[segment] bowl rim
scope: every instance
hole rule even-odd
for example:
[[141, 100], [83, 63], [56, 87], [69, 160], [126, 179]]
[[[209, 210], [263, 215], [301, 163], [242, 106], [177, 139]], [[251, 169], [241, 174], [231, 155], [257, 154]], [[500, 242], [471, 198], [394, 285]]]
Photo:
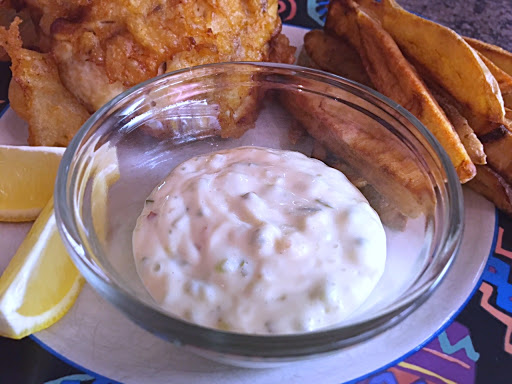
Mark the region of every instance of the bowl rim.
[[[446, 152], [428, 129], [415, 117], [403, 107], [375, 90], [351, 80], [323, 71], [296, 65], [262, 62], [225, 62], [197, 66], [166, 73], [138, 84], [115, 97], [104, 105], [87, 120], [75, 135], [65, 151], [59, 167], [55, 184], [55, 212], [58, 231], [75, 265], [96, 291], [143, 328], [178, 345], [186, 345], [223, 354], [270, 360], [296, 359], [331, 352], [366, 340], [397, 324], [427, 300], [443, 279], [453, 263], [461, 243], [464, 224], [464, 213], [462, 189], [455, 170]], [[446, 175], [445, 186], [450, 203], [445, 218], [450, 221], [443, 236], [444, 243], [439, 244], [438, 254], [447, 253], [447, 261], [438, 275], [418, 293], [394, 308], [376, 317], [349, 325], [304, 333], [279, 335], [242, 334], [204, 327], [168, 315], [156, 305], [152, 306], [139, 300], [123, 287], [91, 268], [80, 241], [81, 235], [74, 218], [71, 194], [70, 166], [82, 143], [91, 129], [110, 110], [148, 85], [188, 73], [232, 67], [255, 67], [265, 71], [286, 70], [293, 76], [304, 75], [308, 78], [351, 92], [358, 90], [386, 105], [410, 122], [435, 153]]]

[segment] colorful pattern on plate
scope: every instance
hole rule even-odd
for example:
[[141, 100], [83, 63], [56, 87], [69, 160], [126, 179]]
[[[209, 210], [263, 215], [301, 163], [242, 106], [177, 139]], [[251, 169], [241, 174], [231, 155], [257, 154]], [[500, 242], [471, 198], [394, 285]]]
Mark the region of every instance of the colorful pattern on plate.
[[395, 366], [361, 381], [356, 384], [433, 384], [441, 382], [446, 383], [474, 383], [476, 363], [480, 357], [479, 353], [475, 351], [468, 328], [457, 322], [453, 322], [449, 327], [423, 348]]
[[[489, 258], [486, 269], [483, 275], [483, 282], [479, 289], [482, 293], [481, 306], [484, 309], [506, 326], [504, 338], [504, 349], [507, 353], [512, 354], [512, 278], [511, 268], [512, 266], [512, 252], [503, 248], [504, 228], [499, 228], [498, 238], [494, 255]], [[512, 229], [510, 229], [506, 232], [511, 233]]]
[[[392, 366], [352, 383], [365, 384], [418, 384], [459, 383], [463, 384], [484, 383], [511, 383], [512, 356], [512, 220], [499, 212], [499, 231], [495, 252], [489, 259], [480, 287], [454, 322], [443, 332], [418, 351]], [[0, 359], [0, 382], [5, 383], [88, 384], [110, 384], [109, 380], [95, 375], [91, 372], [83, 373], [76, 367], [54, 356], [29, 338], [19, 341], [0, 338], [0, 351], [10, 351]], [[476, 18], [491, 29], [481, 36], [484, 40], [509, 43], [507, 48], [512, 49], [507, 33], [512, 34], [512, 28], [502, 28], [512, 13], [510, 0], [478, 0], [456, 1], [436, 0], [432, 1], [404, 0], [400, 3], [407, 8], [450, 25], [470, 35], [482, 32], [477, 23], [465, 23], [458, 28], [456, 21], [462, 19], [462, 12], [452, 10], [454, 6], [470, 10], [470, 18]], [[284, 22], [308, 28], [319, 28], [325, 21], [327, 0], [279, 0], [279, 11]], [[0, 117], [7, 108], [7, 87], [10, 79], [9, 64], [0, 62]], [[482, 17], [490, 12], [499, 12], [507, 17], [499, 17], [501, 24], [496, 23], [496, 18]]]

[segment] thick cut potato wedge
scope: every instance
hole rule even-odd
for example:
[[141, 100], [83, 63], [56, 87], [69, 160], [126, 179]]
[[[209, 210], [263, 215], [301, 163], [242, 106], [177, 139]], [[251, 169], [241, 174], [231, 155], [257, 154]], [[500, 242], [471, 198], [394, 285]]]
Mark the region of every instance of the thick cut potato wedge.
[[496, 65], [489, 59], [485, 56], [479, 52], [479, 56], [497, 81], [502, 95], [512, 93], [512, 76], [507, 73], [500, 68]]
[[[505, 112], [500, 90], [497, 82], [478, 55], [468, 44], [465, 40], [451, 29], [408, 12], [399, 6], [395, 0], [356, 0], [361, 7], [376, 17], [381, 23], [384, 28], [393, 38], [407, 57], [411, 57], [425, 67], [429, 72], [431, 76], [461, 103], [468, 106], [473, 114], [492, 122], [503, 123]], [[475, 132], [482, 135], [488, 132]]]
[[16, 19], [8, 30], [0, 26], [0, 46], [4, 47], [13, 62], [11, 67], [13, 76], [9, 90], [10, 105], [22, 118], [26, 119], [29, 125], [29, 134], [28, 141], [30, 145], [61, 146], [66, 146], [74, 135], [89, 116], [88, 112], [62, 84], [51, 54], [44, 54], [22, 48], [22, 42], [20, 38], [18, 27], [21, 19]]
[[505, 212], [509, 215], [512, 215], [512, 187], [496, 172], [488, 166], [477, 166], [477, 176], [466, 185], [492, 202], [501, 210]]
[[[466, 118], [469, 126], [475, 132], [479, 132], [484, 131], [489, 132], [483, 135], [477, 135], [479, 141], [483, 147], [486, 158], [486, 162], [508, 182], [512, 182], [512, 127], [512, 122], [506, 118], [504, 124], [492, 123], [488, 121], [482, 120], [471, 114], [467, 107], [459, 103], [432, 79], [425, 75], [424, 78], [428, 86], [439, 99], [441, 104], [446, 103], [451, 105], [456, 108], [458, 113]], [[480, 144], [471, 138], [473, 148], [476, 149], [480, 148]], [[421, 67], [418, 67], [423, 76]], [[472, 150], [468, 149], [470, 154]]]
[[378, 214], [383, 224], [388, 227], [400, 231], [404, 230], [407, 222], [407, 217], [400, 213], [399, 209], [391, 204], [371, 185], [352, 167], [351, 167], [329, 151], [316, 140], [313, 148], [312, 157], [319, 159], [328, 165], [343, 172], [350, 182], [358, 188], [368, 201], [372, 207]]
[[487, 163], [509, 183], [512, 183], [512, 122], [508, 122], [507, 124], [498, 126], [488, 134], [479, 137], [484, 146], [485, 153], [487, 154]]
[[447, 116], [461, 140], [469, 155], [474, 164], [482, 165], [486, 164], [486, 155], [484, 151], [483, 145], [476, 135], [465, 117], [460, 113], [451, 97], [445, 93], [442, 89], [434, 87], [429, 87], [429, 88], [437, 101]]
[[[410, 63], [405, 59], [400, 50], [389, 34], [382, 28], [380, 24], [363, 11], [352, 0], [339, 0], [332, 3], [332, 7], [339, 10], [339, 17], [333, 18], [330, 12], [328, 19], [328, 25], [334, 27], [334, 33], [344, 32], [342, 36], [353, 42], [361, 57], [365, 68], [372, 82], [377, 90], [403, 106], [423, 123], [437, 139], [448, 154], [462, 183], [466, 182], [475, 176], [476, 169], [461, 141], [447, 117]], [[340, 24], [345, 26], [342, 28], [336, 28]], [[352, 30], [347, 26], [352, 26], [357, 30]]]
[[321, 30], [313, 30], [304, 35], [304, 48], [309, 58], [314, 64], [318, 68], [352, 80], [368, 86], [372, 87], [372, 83], [364, 69], [360, 56], [354, 48], [345, 41], [337, 37], [329, 35]]
[[[361, 114], [347, 107], [345, 111], [336, 100], [327, 100], [314, 95], [302, 93], [291, 94], [281, 95], [280, 100], [291, 114], [307, 131], [314, 138], [322, 145], [345, 163], [370, 184], [391, 204], [399, 209], [402, 214], [409, 217], [416, 217], [431, 210], [435, 199], [428, 175], [415, 161], [408, 149], [402, 144], [389, 132], [370, 118], [365, 122], [361, 123]], [[324, 91], [329, 93], [329, 88]]]
[[512, 76], [510, 75], [495, 64], [483, 54], [479, 53], [480, 57], [496, 79], [499, 85], [502, 96], [504, 102], [505, 110], [505, 117], [509, 119], [511, 118], [507, 116], [507, 107], [508, 109], [512, 108]]
[[498, 46], [483, 42], [479, 40], [471, 38], [465, 37], [463, 38], [468, 44], [490, 60], [497, 66], [501, 69], [507, 73], [512, 76], [512, 53], [505, 50]]
[[512, 93], [508, 93], [510, 94], [504, 94], [502, 95], [503, 97], [505, 108], [505, 115], [507, 119], [511, 119], [512, 118], [507, 115], [507, 109], [510, 110], [512, 109]]

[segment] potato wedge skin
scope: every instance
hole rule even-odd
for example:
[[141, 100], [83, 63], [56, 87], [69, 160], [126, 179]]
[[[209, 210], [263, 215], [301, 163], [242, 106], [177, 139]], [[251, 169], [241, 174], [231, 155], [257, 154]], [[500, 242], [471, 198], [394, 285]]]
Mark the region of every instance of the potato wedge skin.
[[[347, 78], [361, 83], [370, 87], [375, 88], [365, 71], [360, 58], [356, 50], [345, 41], [330, 35], [320, 30], [312, 30], [305, 35], [304, 42], [305, 40], [304, 48], [309, 59], [309, 63], [306, 64]], [[459, 112], [456, 107], [451, 104], [451, 100], [447, 97], [431, 90], [434, 97], [441, 107], [454, 127], [469, 155], [474, 164], [486, 165], [486, 156], [482, 144], [477, 137], [465, 118]]]
[[486, 66], [490, 71], [498, 83], [502, 95], [512, 93], [512, 76], [507, 73], [497, 66], [492, 61], [482, 54], [478, 53], [480, 57]]
[[484, 150], [483, 145], [474, 132], [473, 128], [469, 124], [467, 120], [460, 112], [455, 101], [440, 88], [429, 85], [430, 90], [452, 124], [455, 130], [460, 138], [462, 143], [466, 149], [471, 159], [475, 165], [485, 165], [487, 162], [487, 157]]
[[345, 41], [330, 35], [321, 30], [312, 30], [304, 35], [304, 48], [308, 56], [318, 68], [352, 80], [371, 87], [373, 85], [364, 68], [358, 53], [352, 46]]
[[[341, 37], [355, 43], [365, 68], [372, 82], [377, 90], [404, 107], [421, 121], [437, 139], [449, 155], [461, 182], [464, 183], [471, 179], [477, 173], [475, 167], [450, 122], [413, 67], [404, 57], [390, 35], [381, 27], [379, 23], [350, 0], [337, 0], [332, 3], [331, 7], [338, 15], [329, 19], [327, 25], [337, 34], [341, 32]], [[343, 28], [338, 28], [339, 24], [343, 24]]]
[[506, 123], [508, 124], [496, 126], [493, 131], [484, 136], [480, 136], [480, 140], [483, 142], [485, 152], [487, 155], [487, 163], [505, 180], [509, 183], [512, 183], [512, 127], [510, 126], [512, 122]]
[[404, 145], [399, 143], [397, 138], [370, 119], [364, 124], [354, 123], [359, 117], [350, 115], [355, 112], [348, 109], [341, 112], [339, 103], [334, 100], [326, 100], [317, 96], [301, 93], [281, 95], [280, 100], [290, 113], [306, 130], [310, 135], [329, 151], [341, 159], [373, 187], [404, 215], [410, 217], [417, 217], [433, 208], [434, 200], [434, 193], [427, 174], [415, 161], [411, 153], [406, 150]]
[[479, 194], [483, 196], [493, 203], [501, 210], [510, 215], [512, 215], [512, 186], [503, 179], [498, 173], [488, 166], [477, 166], [477, 174], [474, 179], [467, 183], [469, 187]]
[[333, 154], [324, 147], [316, 140], [311, 157], [321, 160], [326, 164], [344, 173], [351, 183], [357, 187], [366, 198], [372, 207], [378, 214], [383, 224], [392, 229], [399, 231], [404, 231], [408, 218], [401, 213], [399, 209], [389, 202], [387, 198], [382, 195], [359, 174], [355, 169], [344, 162], [338, 157]]
[[512, 53], [505, 50], [498, 46], [483, 42], [479, 40], [467, 37], [464, 37], [464, 40], [473, 48], [479, 52], [490, 60], [503, 71], [512, 76]]
[[[505, 112], [500, 90], [497, 82], [478, 55], [468, 44], [465, 40], [452, 30], [441, 25], [408, 12], [399, 6], [395, 0], [357, 0], [358, 4], [377, 18], [385, 29], [390, 34], [407, 57], [412, 57], [429, 71], [431, 76], [461, 103], [468, 106], [472, 113], [492, 122], [503, 123]], [[477, 134], [484, 134], [488, 132], [477, 132]]]

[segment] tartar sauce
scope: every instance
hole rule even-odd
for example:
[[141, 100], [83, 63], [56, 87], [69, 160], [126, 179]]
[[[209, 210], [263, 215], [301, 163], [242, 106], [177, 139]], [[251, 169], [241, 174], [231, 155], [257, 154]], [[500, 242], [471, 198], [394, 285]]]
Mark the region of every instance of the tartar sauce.
[[386, 255], [386, 238], [380, 219], [363, 196], [342, 173], [300, 153], [256, 147], [240, 147], [195, 157], [176, 167], [169, 175], [148, 197], [133, 234], [133, 250], [138, 273], [147, 290], [162, 307], [178, 317], [203, 326], [244, 333], [278, 334], [310, 331], [340, 322], [357, 309], [370, 294], [383, 273]]

